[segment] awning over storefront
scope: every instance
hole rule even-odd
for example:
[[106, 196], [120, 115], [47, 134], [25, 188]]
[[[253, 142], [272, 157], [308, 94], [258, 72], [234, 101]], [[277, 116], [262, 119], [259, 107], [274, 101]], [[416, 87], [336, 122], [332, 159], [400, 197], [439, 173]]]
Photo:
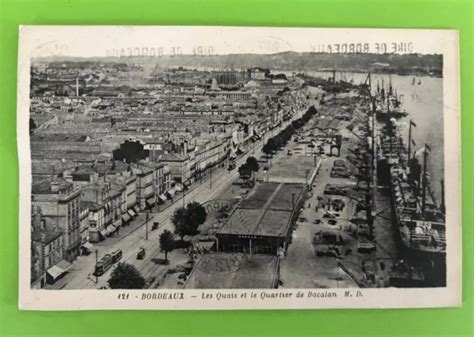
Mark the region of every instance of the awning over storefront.
[[165, 193], [167, 193], [171, 196], [174, 196], [176, 192], [177, 191], [173, 188], [169, 190]]
[[166, 201], [167, 199], [166, 195], [165, 194], [165, 193], [161, 194], [159, 197], [162, 201]]
[[137, 215], [133, 209], [129, 209], [127, 212], [131, 217], [133, 217]]
[[109, 235], [115, 232], [116, 229], [114, 225], [109, 225], [106, 230], [106, 234]]
[[153, 207], [155, 205], [155, 201], [154, 198], [148, 198], [150, 199], [146, 199], [146, 202], [148, 206]]
[[121, 216], [123, 222], [127, 222], [131, 220], [131, 215], [128, 213], [126, 213]]
[[174, 188], [175, 190], [179, 192], [183, 191], [183, 185], [179, 184], [177, 184]]
[[47, 270], [47, 273], [51, 279], [52, 282], [55, 282], [64, 272], [63, 270], [56, 266], [53, 266]]
[[140, 211], [140, 207], [137, 205], [136, 204], [133, 208], [136, 213], [139, 213]]
[[91, 243], [87, 242], [85, 242], [82, 246], [82, 248], [90, 252], [93, 250], [93, 245]]
[[71, 264], [65, 260], [62, 260], [55, 265], [51, 267], [47, 270], [47, 275], [48, 273], [50, 280], [48, 282], [53, 283], [65, 273], [68, 271], [71, 266]]
[[122, 223], [122, 219], [121, 218], [117, 220], [113, 223], [113, 225], [116, 229], [120, 227], [121, 227]]
[[102, 237], [106, 237], [107, 235], [107, 230], [102, 230], [98, 233], [100, 233]]

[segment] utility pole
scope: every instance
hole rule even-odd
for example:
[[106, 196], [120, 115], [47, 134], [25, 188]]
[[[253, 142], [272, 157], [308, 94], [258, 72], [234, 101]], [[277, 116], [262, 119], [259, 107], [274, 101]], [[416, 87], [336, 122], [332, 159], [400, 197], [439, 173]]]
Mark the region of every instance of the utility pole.
[[186, 191], [183, 187], [183, 198], [182, 196], [183, 204], [183, 208], [185, 208], [185, 199]]
[[[95, 258], [96, 264], [95, 262], [96, 267], [97, 267], [98, 261], [98, 249], [96, 249], [95, 252]], [[98, 269], [96, 268], [95, 272], [96, 280], [96, 284], [98, 284], [98, 275], [96, 271]]]
[[312, 152], [314, 163], [315, 168], [316, 166], [316, 154], [314, 148], [315, 150], [315, 144], [311, 144], [313, 145]]
[[145, 234], [145, 239], [148, 240], [148, 227], [149, 215], [149, 211], [147, 211], [146, 214], [145, 229], [146, 233]]
[[212, 167], [210, 167], [209, 172], [210, 177], [209, 182], [209, 189], [213, 188], [212, 187]]

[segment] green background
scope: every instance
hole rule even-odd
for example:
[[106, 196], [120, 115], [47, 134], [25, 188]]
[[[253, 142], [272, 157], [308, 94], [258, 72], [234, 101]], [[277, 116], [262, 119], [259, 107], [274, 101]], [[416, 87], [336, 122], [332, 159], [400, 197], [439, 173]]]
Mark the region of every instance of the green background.
[[[473, 336], [473, 240], [474, 198], [472, 193], [474, 173], [473, 100], [473, 5], [471, 0], [441, 1], [408, 0], [402, 1], [349, 0], [317, 1], [264, 0], [202, 1], [185, 0], [173, 1], [132, 1], [116, 0], [110, 1], [0, 0], [0, 233], [0, 336], [28, 336], [40, 334], [47, 336], [191, 336], [220, 335], [224, 337], [253, 335], [268, 336]], [[447, 28], [460, 30], [462, 86], [463, 256], [463, 308], [436, 309], [370, 310], [223, 311], [217, 312], [196, 311], [182, 312], [150, 311], [94, 312], [21, 312], [17, 309], [18, 285], [18, 163], [16, 147], [16, 83], [18, 28], [19, 24], [116, 24], [139, 25], [153, 24], [182, 25], [220, 25], [355, 27]]]

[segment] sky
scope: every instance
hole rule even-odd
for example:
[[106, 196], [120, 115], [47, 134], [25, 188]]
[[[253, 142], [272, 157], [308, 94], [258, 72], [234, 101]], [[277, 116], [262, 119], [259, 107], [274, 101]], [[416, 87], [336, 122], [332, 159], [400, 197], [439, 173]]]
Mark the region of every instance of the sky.
[[457, 35], [453, 31], [433, 30], [345, 29], [291, 28], [249, 27], [175, 26], [21, 26], [20, 31], [20, 43], [24, 43], [25, 50], [33, 57], [54, 56], [98, 57], [128, 54], [162, 53], [166, 55], [199, 53], [217, 55], [250, 53], [267, 54], [287, 51], [302, 52], [343, 52], [358, 51], [376, 53], [392, 52], [401, 53], [420, 53], [425, 54], [442, 53], [447, 44], [456, 42]]

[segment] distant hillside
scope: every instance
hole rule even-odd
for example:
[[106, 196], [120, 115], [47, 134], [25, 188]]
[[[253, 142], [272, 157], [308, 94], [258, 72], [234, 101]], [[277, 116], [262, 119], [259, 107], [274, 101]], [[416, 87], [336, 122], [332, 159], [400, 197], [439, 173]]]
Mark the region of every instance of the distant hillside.
[[[109, 57], [84, 59], [78, 58], [49, 58], [50, 61], [68, 62], [81, 61], [117, 62], [124, 63], [132, 62], [144, 65], [148, 68], [158, 65], [163, 67], [176, 66], [190, 67], [231, 68], [237, 69], [241, 68], [260, 67], [278, 70], [305, 71], [331, 70], [361, 72], [382, 72], [402, 74], [411, 74], [441, 76], [443, 64], [442, 55], [401, 54], [344, 54], [283, 52], [275, 54], [238, 54], [207, 56], [195, 56], [191, 55], [154, 57]], [[35, 60], [42, 61], [47, 60], [43, 58]]]

